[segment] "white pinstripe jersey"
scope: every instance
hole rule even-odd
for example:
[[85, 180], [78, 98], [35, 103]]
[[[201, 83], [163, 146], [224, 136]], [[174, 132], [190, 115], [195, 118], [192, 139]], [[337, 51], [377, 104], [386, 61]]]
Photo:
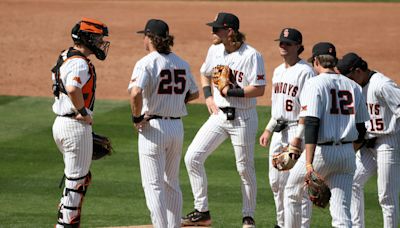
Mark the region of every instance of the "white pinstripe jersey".
[[[60, 78], [64, 86], [72, 86], [77, 87], [82, 89], [82, 88], [90, 78], [89, 69], [88, 63], [82, 58], [71, 58], [66, 60], [60, 68]], [[63, 115], [72, 113], [77, 112], [69, 97], [65, 93], [60, 93], [59, 98], [55, 97], [55, 101], [52, 107], [54, 113], [58, 115]], [[92, 112], [88, 109], [86, 109], [89, 114]], [[54, 73], [52, 76], [54, 81]]]
[[153, 51], [138, 61], [134, 67], [130, 83], [128, 87], [129, 92], [133, 86], [139, 86], [143, 91], [143, 105], [141, 113], [143, 114], [146, 112], [150, 115], [156, 115], [174, 117], [179, 117], [187, 115], [186, 106], [184, 100], [187, 92], [193, 93], [199, 90], [191, 73], [188, 63], [183, 60], [175, 54], [171, 52], [170, 54], [161, 54], [156, 51]]
[[278, 119], [290, 121], [294, 121], [298, 120], [298, 116], [300, 112], [300, 102], [299, 98], [305, 82], [310, 78], [315, 76], [315, 72], [311, 66], [303, 60], [300, 60], [294, 65], [287, 68], [284, 62], [274, 70], [272, 81], [272, 93], [271, 97], [272, 105], [271, 114], [274, 119]]
[[380, 136], [383, 134], [392, 134], [399, 131], [400, 125], [399, 121], [400, 113], [400, 89], [398, 85], [392, 80], [381, 73], [377, 72], [372, 75], [367, 85], [363, 87], [363, 93], [366, 98], [368, 112], [369, 112], [371, 120], [366, 122], [366, 126], [369, 134], [374, 137]]
[[308, 116], [320, 118], [320, 125], [318, 139], [318, 143], [333, 141], [335, 142], [344, 141], [355, 141], [358, 137], [358, 132], [356, 128], [356, 123], [361, 123], [370, 119], [366, 108], [365, 101], [362, 94], [362, 88], [353, 81], [342, 75], [330, 73], [323, 73], [310, 79], [306, 82], [300, 97], [300, 101], [302, 109], [300, 113], [301, 118], [302, 117]]
[[[243, 43], [241, 47], [236, 51], [231, 53], [226, 53], [224, 44], [212, 45], [209, 49], [205, 60], [199, 72], [204, 76], [211, 77], [213, 68], [218, 65], [225, 65], [229, 66], [236, 79], [236, 83], [238, 87], [243, 88], [248, 85], [261, 86], [266, 86], [264, 64], [262, 55], [250, 45]], [[233, 107], [241, 109], [245, 109], [254, 108], [256, 105], [256, 98], [236, 97], [223, 97], [220, 93], [216, 86], [214, 86], [213, 93], [215, 102], [218, 107]]]

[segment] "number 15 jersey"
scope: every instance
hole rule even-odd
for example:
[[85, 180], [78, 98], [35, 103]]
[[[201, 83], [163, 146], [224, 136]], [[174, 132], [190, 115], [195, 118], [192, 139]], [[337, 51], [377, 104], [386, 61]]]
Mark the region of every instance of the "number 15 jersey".
[[138, 61], [134, 67], [131, 79], [128, 88], [129, 93], [134, 85], [142, 89], [143, 99], [142, 114], [146, 113], [150, 115], [154, 115], [174, 117], [179, 117], [187, 115], [186, 105], [184, 101], [187, 92], [194, 93], [198, 91], [195, 81], [190, 70], [189, 64], [174, 53], [164, 54], [153, 51]]

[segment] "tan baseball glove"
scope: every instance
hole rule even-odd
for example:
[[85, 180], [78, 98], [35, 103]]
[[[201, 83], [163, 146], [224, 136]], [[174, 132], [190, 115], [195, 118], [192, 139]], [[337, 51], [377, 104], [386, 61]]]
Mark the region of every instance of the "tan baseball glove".
[[305, 179], [307, 190], [309, 197], [313, 204], [319, 207], [325, 208], [328, 204], [330, 200], [331, 196], [331, 192], [329, 188], [326, 184], [322, 177], [315, 172], [315, 171], [308, 174]]
[[275, 155], [273, 155], [272, 161], [272, 165], [277, 169], [280, 171], [284, 171], [289, 170], [295, 165], [301, 154], [301, 150], [300, 148], [289, 145], [290, 146], [282, 147], [282, 151]]
[[217, 65], [217, 66], [213, 68], [212, 80], [214, 85], [218, 88], [219, 91], [222, 91], [225, 87], [230, 85], [231, 84], [230, 79], [232, 73], [231, 69], [227, 66], [223, 65]]
[[107, 155], [111, 155], [113, 151], [113, 150], [110, 139], [108, 137], [96, 134], [93, 132], [92, 131], [93, 141], [93, 151], [92, 160], [97, 160]]

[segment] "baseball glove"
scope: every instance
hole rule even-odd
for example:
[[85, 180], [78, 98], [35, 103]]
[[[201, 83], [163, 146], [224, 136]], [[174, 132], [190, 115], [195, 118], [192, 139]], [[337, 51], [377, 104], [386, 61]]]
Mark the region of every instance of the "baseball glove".
[[219, 91], [222, 91], [225, 87], [230, 85], [231, 84], [232, 84], [230, 80], [232, 73], [231, 69], [227, 66], [223, 65], [217, 65], [217, 66], [213, 68], [212, 80], [214, 85], [218, 88]]
[[275, 155], [273, 155], [272, 161], [272, 165], [277, 169], [280, 171], [284, 171], [289, 170], [294, 166], [301, 154], [301, 150], [300, 148], [289, 145], [290, 146], [283, 147], [281, 152]]
[[97, 160], [107, 155], [111, 155], [113, 151], [113, 150], [110, 139], [108, 137], [99, 135], [92, 132], [93, 138], [93, 151], [92, 160]]
[[328, 204], [330, 200], [331, 196], [331, 192], [329, 188], [326, 184], [322, 177], [320, 177], [315, 171], [313, 172], [312, 172], [306, 176], [305, 181], [306, 184], [309, 197], [313, 204], [319, 207], [325, 208]]

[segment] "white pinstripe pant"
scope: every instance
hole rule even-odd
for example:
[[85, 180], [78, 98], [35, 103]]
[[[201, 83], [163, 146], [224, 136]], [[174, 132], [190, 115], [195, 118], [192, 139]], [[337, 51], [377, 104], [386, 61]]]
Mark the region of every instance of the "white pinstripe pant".
[[138, 143], [139, 151], [139, 156], [142, 184], [146, 199], [146, 203], [151, 215], [152, 222], [154, 228], [176, 228], [180, 227], [181, 223], [182, 195], [179, 184], [179, 170], [182, 151], [183, 139], [183, 125], [182, 120], [178, 119], [174, 120], [166, 119], [151, 119], [139, 133], [139, 139]]
[[[276, 215], [277, 225], [284, 228], [284, 190], [290, 174], [290, 171], [280, 171], [273, 167], [272, 162], [273, 155], [278, 153], [282, 151], [282, 147], [288, 146], [291, 140], [294, 136], [296, 130], [297, 124], [290, 124], [287, 128], [280, 132], [274, 132], [270, 144], [268, 169], [269, 182], [274, 199], [276, 211]], [[308, 199], [308, 195], [304, 194], [303, 202], [302, 207], [302, 227], [306, 228], [310, 226], [310, 219], [312, 211], [312, 202]]]
[[[67, 117], [57, 117], [53, 125], [53, 138], [59, 150], [63, 155], [64, 164], [65, 164], [64, 172], [67, 178], [78, 178], [83, 177], [88, 174], [91, 165], [93, 148], [92, 126], [80, 121]], [[65, 180], [65, 186], [63, 191], [63, 195], [60, 200], [61, 213], [63, 214], [63, 221], [58, 221], [70, 224], [75, 219], [80, 217], [80, 208], [76, 210], [62, 209], [66, 206], [71, 207], [81, 207], [83, 195], [79, 193], [70, 192], [66, 195], [67, 189], [78, 189], [80, 185], [89, 182], [86, 178], [75, 181], [72, 181], [68, 179]]]
[[[350, 206], [351, 194], [351, 189], [355, 168], [355, 155], [352, 144], [348, 144], [333, 146], [317, 146], [315, 152], [313, 163], [314, 170], [322, 176], [325, 180], [330, 189], [332, 194], [330, 202], [330, 210], [332, 218], [332, 227], [342, 227], [351, 228]], [[305, 153], [302, 153], [300, 159], [292, 169], [285, 190], [285, 211], [285, 228], [297, 228], [301, 227], [301, 208], [304, 191], [304, 179], [306, 174], [305, 159]]]
[[72, 178], [76, 178], [81, 177], [85, 175], [89, 172], [90, 165], [92, 160], [93, 144], [92, 131], [92, 126], [80, 121], [67, 117], [57, 117], [53, 125], [53, 137], [57, 146], [59, 150], [63, 155], [65, 166], [64, 172], [67, 177]]
[[249, 216], [254, 217], [256, 202], [257, 187], [254, 163], [254, 152], [255, 138], [258, 125], [258, 119], [256, 109], [244, 110], [241, 111], [236, 108], [236, 116], [234, 120], [226, 120], [226, 115], [221, 111], [216, 115], [211, 115], [207, 121], [202, 126], [191, 143], [185, 156], [185, 162], [188, 172], [194, 198], [194, 208], [200, 211], [208, 211], [208, 186], [204, 163], [207, 157], [225, 140], [229, 137], [232, 143], [236, 160], [236, 167], [242, 182], [241, 186], [243, 205], [242, 212], [243, 216]]
[[375, 149], [363, 147], [357, 154], [356, 163], [357, 167], [354, 178], [352, 198], [351, 208], [353, 227], [365, 227], [364, 210], [364, 186], [370, 177], [376, 173], [377, 173], [377, 181], [379, 202], [382, 208], [384, 227], [387, 228], [398, 228], [399, 208], [400, 176], [400, 150], [392, 149], [388, 150], [385, 145], [381, 146], [375, 146], [382, 149]]

